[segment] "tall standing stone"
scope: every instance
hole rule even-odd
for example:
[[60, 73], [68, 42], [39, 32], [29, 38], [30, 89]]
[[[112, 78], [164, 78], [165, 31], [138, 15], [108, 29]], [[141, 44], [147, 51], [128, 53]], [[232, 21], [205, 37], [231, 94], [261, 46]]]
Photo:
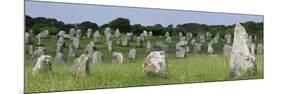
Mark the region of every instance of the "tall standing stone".
[[76, 37], [76, 30], [73, 28], [72, 27], [69, 31], [69, 35], [72, 37]]
[[30, 44], [31, 42], [31, 34], [30, 36], [29, 32], [25, 32], [25, 37], [24, 35], [25, 39], [24, 42], [25, 40], [25, 44]]
[[167, 31], [165, 34], [165, 37], [169, 37], [170, 35], [169, 31], [168, 33]]
[[148, 36], [151, 37], [153, 37], [153, 33], [154, 32], [150, 31]]
[[147, 41], [146, 48], [146, 52], [151, 52], [152, 51], [152, 47], [150, 41]]
[[232, 48], [232, 52], [231, 54], [229, 66], [230, 70], [230, 73], [232, 77], [238, 77], [247, 74], [252, 74], [256, 72], [256, 68], [255, 56], [252, 55], [249, 50], [246, 42], [247, 42], [248, 35], [245, 29], [241, 24], [237, 23], [235, 27], [234, 34], [234, 39]]
[[106, 40], [107, 45], [108, 49], [108, 51], [111, 51], [112, 49], [112, 37], [111, 33], [107, 33]]
[[263, 52], [263, 44], [259, 43], [257, 46], [257, 54], [262, 54]]
[[82, 37], [82, 33], [81, 29], [77, 29], [76, 33], [76, 37], [80, 39]]
[[91, 28], [88, 28], [87, 31], [87, 37], [90, 39], [92, 39], [93, 35], [93, 32]]
[[176, 57], [183, 58], [184, 57], [186, 52], [187, 42], [185, 41], [181, 41], [177, 43], [176, 46]]
[[223, 48], [224, 56], [229, 57], [230, 57], [232, 50], [232, 46], [228, 44], [225, 44]]
[[118, 28], [115, 30], [114, 36], [118, 39], [119, 38], [121, 34]]
[[214, 50], [213, 46], [212, 48], [213, 43], [211, 42], [208, 43], [208, 48], [207, 52], [210, 54], [213, 54]]
[[98, 30], [94, 33], [94, 43], [99, 43], [101, 40], [101, 36]]

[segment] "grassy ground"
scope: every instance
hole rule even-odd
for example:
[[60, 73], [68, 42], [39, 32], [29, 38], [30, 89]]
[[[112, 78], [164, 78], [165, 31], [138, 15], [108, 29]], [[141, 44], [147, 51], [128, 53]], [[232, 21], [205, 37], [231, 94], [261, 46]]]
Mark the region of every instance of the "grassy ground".
[[[91, 76], [78, 76], [73, 74], [70, 69], [73, 63], [73, 58], [67, 58], [67, 62], [65, 64], [61, 64], [53, 63], [53, 71], [49, 73], [41, 73], [34, 76], [31, 75], [32, 67], [33, 67], [30, 61], [30, 55], [25, 54], [25, 92], [36, 92], [57, 91], [66, 90], [89, 89], [101, 88], [122, 87], [134, 86], [155, 85], [163, 84], [184, 83], [206, 82], [213, 81], [223, 81], [227, 80], [248, 79], [254, 79], [263, 78], [263, 55], [256, 55], [258, 71], [256, 75], [251, 75], [245, 76], [235, 79], [229, 79], [228, 60], [222, 56], [219, 50], [222, 48], [217, 49], [216, 54], [212, 55], [205, 54], [205, 50], [197, 54], [190, 54], [181, 59], [175, 58], [175, 44], [177, 40], [174, 37], [173, 43], [170, 44], [170, 50], [166, 57], [168, 68], [168, 79], [157, 77], [152, 77], [144, 78], [142, 71], [142, 64], [147, 54], [144, 48], [137, 48], [137, 60], [129, 60], [127, 55], [130, 48], [135, 48], [135, 42], [131, 43], [129, 47], [125, 47], [117, 46], [113, 47], [113, 51], [117, 51], [122, 52], [125, 57], [125, 61], [124, 64], [110, 64], [111, 60], [111, 52], [108, 52], [105, 43], [96, 44], [98, 50], [103, 53], [103, 64], [91, 64]], [[57, 37], [52, 36], [47, 39], [43, 39], [43, 44], [47, 49], [47, 53], [55, 57], [55, 53]], [[81, 43], [81, 48], [78, 53], [81, 54], [88, 41], [86, 38], [82, 38]], [[160, 38], [154, 38], [150, 40], [153, 43], [160, 40], [165, 40]], [[67, 57], [68, 49], [66, 48], [64, 53]], [[67, 41], [68, 45], [71, 41]]]

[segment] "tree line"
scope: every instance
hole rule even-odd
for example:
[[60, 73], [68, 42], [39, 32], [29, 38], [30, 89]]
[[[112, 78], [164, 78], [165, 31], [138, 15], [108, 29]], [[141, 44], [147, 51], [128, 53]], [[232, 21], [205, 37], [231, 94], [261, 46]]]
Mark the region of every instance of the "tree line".
[[[133, 34], [138, 35], [144, 31], [144, 30], [153, 32], [153, 35], [163, 35], [167, 32], [168, 32], [172, 35], [177, 35], [180, 31], [184, 34], [188, 32], [192, 33], [196, 36], [203, 33], [208, 32], [212, 33], [213, 37], [218, 31], [221, 35], [224, 35], [228, 33], [233, 33], [234, 28], [235, 24], [231, 25], [210, 25], [195, 23], [190, 23], [178, 24], [175, 26], [171, 24], [167, 26], [162, 26], [161, 24], [157, 24], [149, 26], [145, 26], [140, 24], [130, 24], [130, 20], [126, 18], [117, 18], [113, 20], [106, 24], [100, 25], [100, 26], [94, 22], [89, 21], [85, 21], [80, 23], [73, 24], [65, 23], [54, 18], [38, 17], [33, 18], [29, 15], [25, 15], [25, 26], [26, 31], [31, 30], [33, 30], [35, 34], [36, 34], [44, 30], [49, 30], [50, 34], [56, 34], [61, 30], [68, 32], [70, 28], [75, 28], [80, 29], [83, 31], [81, 32], [86, 32], [88, 28], [90, 28], [94, 31], [98, 30], [102, 33], [106, 27], [110, 27], [112, 30], [116, 30], [118, 28], [121, 33], [125, 33], [130, 32], [135, 33]], [[249, 35], [253, 35], [258, 37], [258, 39], [263, 39], [263, 22], [262, 22], [246, 21], [248, 22], [241, 23], [246, 29]]]

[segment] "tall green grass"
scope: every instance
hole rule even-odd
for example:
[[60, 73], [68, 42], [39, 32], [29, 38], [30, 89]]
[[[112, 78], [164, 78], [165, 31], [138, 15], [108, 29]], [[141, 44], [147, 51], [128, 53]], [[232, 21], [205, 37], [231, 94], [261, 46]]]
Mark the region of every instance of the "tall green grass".
[[[184, 58], [175, 58], [175, 45], [177, 40], [175, 38], [173, 44], [170, 44], [170, 51], [167, 55], [166, 59], [168, 68], [168, 79], [153, 76], [146, 78], [144, 77], [142, 71], [142, 65], [145, 58], [147, 54], [144, 48], [137, 48], [134, 46], [135, 42], [130, 43], [131, 47], [125, 47], [117, 46], [113, 47], [113, 51], [117, 51], [122, 52], [126, 59], [125, 60], [124, 64], [111, 64], [111, 52], [107, 51], [106, 45], [104, 43], [96, 44], [98, 50], [103, 53], [103, 63], [99, 64], [91, 64], [91, 76], [78, 76], [73, 74], [70, 69], [73, 63], [74, 58], [67, 58], [67, 62], [63, 64], [53, 63], [53, 70], [49, 73], [40, 73], [36, 75], [31, 75], [32, 67], [30, 55], [25, 54], [25, 92], [40, 92], [55, 91], [68, 90], [91, 89], [103, 88], [124, 87], [133, 86], [156, 85], [164, 84], [187, 83], [203, 82], [218, 81], [222, 81], [244, 79], [258, 79], [263, 78], [263, 55], [257, 55], [256, 59], [258, 71], [256, 75], [249, 75], [234, 79], [229, 78], [229, 73], [228, 60], [218, 52], [216, 55], [208, 55], [204, 53], [194, 54], [189, 54]], [[43, 40], [43, 44], [47, 49], [47, 53], [55, 57], [56, 42], [57, 38], [53, 36], [49, 38]], [[127, 58], [128, 53], [130, 48], [136, 48], [137, 50], [137, 60], [131, 60]], [[81, 48], [85, 47], [88, 41], [86, 38], [82, 38], [81, 43]], [[150, 40], [153, 44], [157, 41], [164, 40], [155, 38]], [[65, 48], [65, 54], [67, 57], [68, 48]], [[78, 54], [82, 53], [83, 49], [79, 49]], [[67, 40], [67, 44], [72, 41]]]

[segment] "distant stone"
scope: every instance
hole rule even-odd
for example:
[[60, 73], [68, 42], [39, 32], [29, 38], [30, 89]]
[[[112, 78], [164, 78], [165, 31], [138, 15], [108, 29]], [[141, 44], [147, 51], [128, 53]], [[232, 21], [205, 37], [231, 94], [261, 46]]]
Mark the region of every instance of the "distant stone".
[[121, 34], [118, 28], [115, 30], [115, 32], [114, 36], [117, 38], [119, 38]]
[[92, 63], [102, 63], [102, 53], [98, 51], [95, 51], [92, 56]]
[[60, 52], [57, 52], [56, 55], [55, 59], [56, 63], [64, 63], [65, 61], [64, 54]]
[[170, 37], [170, 36], [169, 32], [166, 32], [165, 35], [166, 39], [168, 37]]
[[257, 45], [257, 54], [262, 54], [263, 52], [263, 43], [262, 45], [261, 43]]
[[76, 32], [76, 38], [80, 38], [79, 39], [82, 37], [82, 33], [81, 29], [77, 29]]
[[153, 33], [154, 32], [150, 31], [148, 36], [151, 37], [153, 37]]
[[168, 43], [172, 43], [172, 39], [169, 35], [167, 38], [166, 36], [166, 42]]
[[230, 57], [232, 50], [232, 46], [227, 44], [225, 44], [223, 48], [224, 56]]
[[31, 34], [30, 36], [29, 32], [25, 32], [25, 37], [24, 35], [25, 39], [25, 44], [30, 44], [31, 42]]
[[214, 51], [213, 44], [214, 43], [210, 42], [208, 44], [208, 50], [206, 51], [210, 54], [213, 54]]
[[146, 52], [151, 52], [152, 51], [152, 47], [150, 41], [147, 41], [146, 48]]
[[127, 36], [126, 36], [122, 38], [122, 46], [128, 46], [129, 44], [129, 40]]
[[136, 59], [136, 49], [132, 48], [134, 49], [130, 49], [128, 56], [129, 59]]
[[98, 30], [94, 33], [94, 43], [99, 43], [101, 40], [101, 36]]
[[106, 29], [105, 27], [104, 34], [106, 36], [109, 34], [107, 33], [112, 33], [112, 31], [108, 26]]
[[69, 31], [69, 35], [72, 37], [76, 37], [76, 30], [73, 28], [72, 27]]
[[177, 43], [176, 46], [176, 57], [182, 58], [185, 57], [186, 50], [187, 44], [187, 42], [185, 41], [181, 41]]
[[93, 32], [91, 28], [88, 28], [87, 31], [87, 37], [90, 39], [92, 39], [93, 35]]
[[80, 39], [76, 37], [75, 38], [74, 36], [73, 41], [72, 43], [75, 48], [76, 49], [80, 48]]
[[45, 38], [49, 37], [49, 31], [47, 30], [45, 30], [41, 32], [35, 37]]
[[201, 51], [201, 47], [203, 45], [200, 43], [195, 43], [194, 46], [194, 52], [197, 53]]

